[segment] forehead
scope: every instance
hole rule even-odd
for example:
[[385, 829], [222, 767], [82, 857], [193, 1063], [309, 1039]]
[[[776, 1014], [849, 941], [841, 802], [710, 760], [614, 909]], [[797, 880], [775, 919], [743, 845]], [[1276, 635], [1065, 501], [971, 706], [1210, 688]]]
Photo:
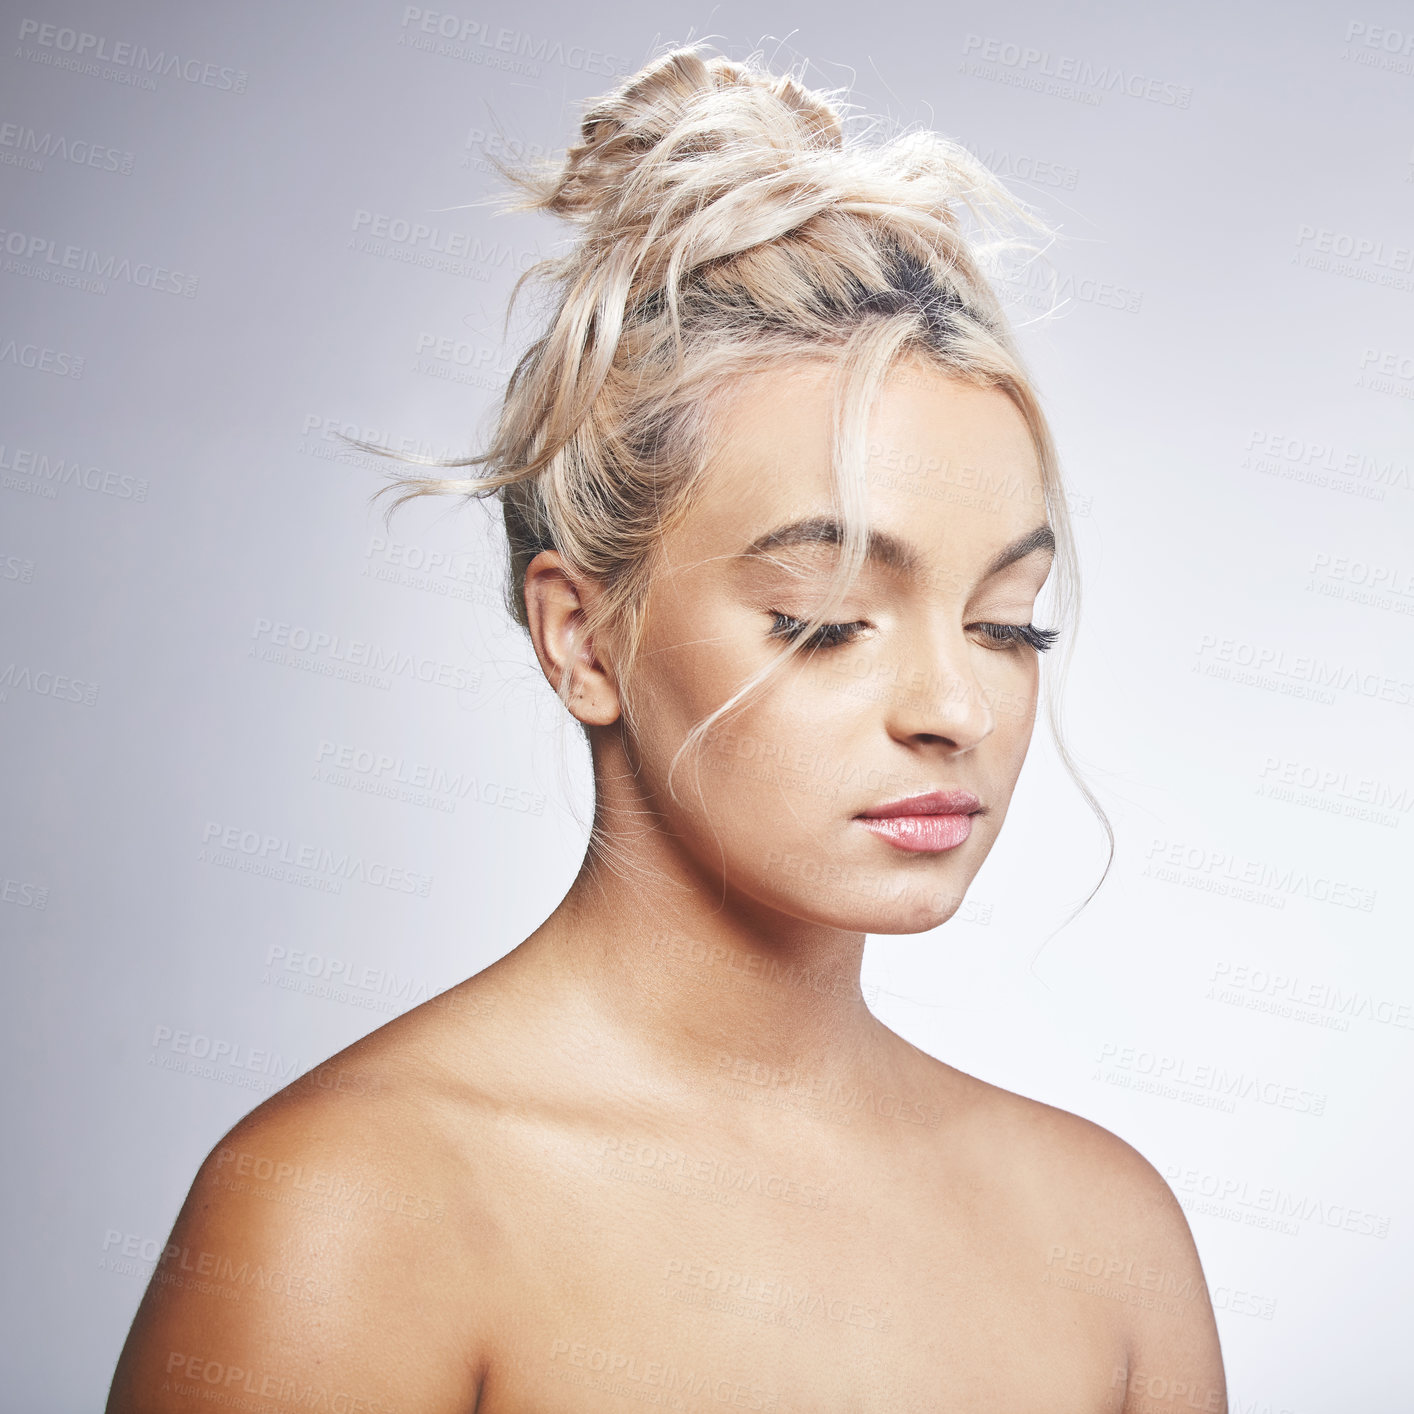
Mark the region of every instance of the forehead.
[[[978, 562], [1046, 518], [1042, 476], [1034, 444], [1020, 411], [1001, 389], [973, 386], [912, 361], [899, 365], [885, 383], [868, 423], [864, 496], [870, 526], [909, 541], [924, 557], [954, 564]], [[833, 366], [821, 362], [786, 366], [745, 376], [720, 405], [706, 474], [690, 519], [692, 545], [700, 555], [734, 555], [774, 528], [808, 516], [830, 514], [834, 507], [831, 472]]]

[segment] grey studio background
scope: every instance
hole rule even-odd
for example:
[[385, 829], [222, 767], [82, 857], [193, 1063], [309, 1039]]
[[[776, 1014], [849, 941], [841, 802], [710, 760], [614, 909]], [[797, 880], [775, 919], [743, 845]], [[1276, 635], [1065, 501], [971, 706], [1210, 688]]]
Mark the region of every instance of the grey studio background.
[[555, 222], [491, 215], [492, 155], [562, 148], [580, 107], [667, 42], [707, 36], [739, 58], [758, 46], [817, 85], [851, 84], [861, 110], [959, 137], [1060, 228], [1055, 316], [1039, 278], [1011, 286], [1014, 310], [1062, 450], [1084, 569], [1083, 620], [1064, 697], [1068, 739], [1115, 824], [1118, 853], [1105, 887], [1063, 928], [1105, 864], [1104, 835], [1058, 762], [1043, 717], [1004, 832], [957, 918], [932, 935], [872, 939], [864, 976], [875, 1011], [932, 1055], [1112, 1128], [1164, 1172], [1189, 1214], [1217, 1309], [1235, 1412], [1378, 1414], [1412, 1407], [1405, 1354], [1414, 1240], [1408, 1100], [1414, 1017], [1410, 940], [1414, 695], [1414, 17], [1393, 3], [1151, 7], [1115, 4], [649, 5], [314, 3], [209, 7], [76, 3], [5, 9], [0, 67], [0, 573], [6, 1213], [3, 1408], [35, 1413], [98, 1409], [143, 1286], [200, 1161], [233, 1122], [298, 1073], [505, 953], [547, 916], [579, 868], [589, 804], [587, 757], [500, 605], [501, 531], [487, 508], [423, 500], [384, 525], [367, 501], [384, 468], [344, 449], [338, 431], [439, 455], [474, 448], [515, 350], [499, 332], [513, 279], [566, 234]]

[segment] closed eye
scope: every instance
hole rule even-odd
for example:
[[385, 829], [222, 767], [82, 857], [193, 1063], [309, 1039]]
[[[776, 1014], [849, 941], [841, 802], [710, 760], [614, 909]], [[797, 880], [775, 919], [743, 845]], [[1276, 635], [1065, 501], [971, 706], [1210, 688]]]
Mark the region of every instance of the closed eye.
[[1020, 625], [989, 623], [980, 623], [973, 626], [979, 629], [988, 637], [1005, 646], [1025, 644], [1040, 652], [1048, 650], [1060, 635], [1060, 629], [1041, 629], [1031, 624]]
[[[829, 648], [853, 641], [869, 626], [863, 620], [849, 623], [830, 623], [822, 625], [806, 642], [806, 649]], [[776, 611], [769, 611], [774, 621], [769, 636], [790, 641], [798, 638], [806, 626], [804, 621]]]

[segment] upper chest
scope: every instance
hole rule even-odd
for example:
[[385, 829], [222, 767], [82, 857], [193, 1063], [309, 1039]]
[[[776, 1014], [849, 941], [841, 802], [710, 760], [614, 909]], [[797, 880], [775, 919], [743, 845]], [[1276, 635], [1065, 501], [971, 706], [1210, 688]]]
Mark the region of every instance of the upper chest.
[[928, 1411], [985, 1414], [1114, 1414], [1122, 1405], [1125, 1340], [1121, 1306], [1065, 1280], [1055, 1254], [1088, 1240], [1065, 1223], [956, 1173], [791, 1157], [755, 1157], [692, 1138], [668, 1141], [617, 1132], [553, 1144], [519, 1167], [498, 1208], [494, 1304], [466, 1295], [491, 1331], [489, 1369], [477, 1414], [618, 1410], [628, 1401], [685, 1410], [727, 1407], [777, 1411]]

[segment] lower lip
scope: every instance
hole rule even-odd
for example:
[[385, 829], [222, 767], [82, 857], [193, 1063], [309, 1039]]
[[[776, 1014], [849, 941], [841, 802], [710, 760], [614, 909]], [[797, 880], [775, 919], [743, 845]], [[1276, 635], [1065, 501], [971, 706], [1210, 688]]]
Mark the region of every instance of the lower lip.
[[969, 838], [972, 827], [972, 816], [968, 814], [932, 814], [928, 815], [872, 818], [859, 816], [859, 822], [874, 833], [896, 847], [909, 852], [938, 852], [955, 848]]

